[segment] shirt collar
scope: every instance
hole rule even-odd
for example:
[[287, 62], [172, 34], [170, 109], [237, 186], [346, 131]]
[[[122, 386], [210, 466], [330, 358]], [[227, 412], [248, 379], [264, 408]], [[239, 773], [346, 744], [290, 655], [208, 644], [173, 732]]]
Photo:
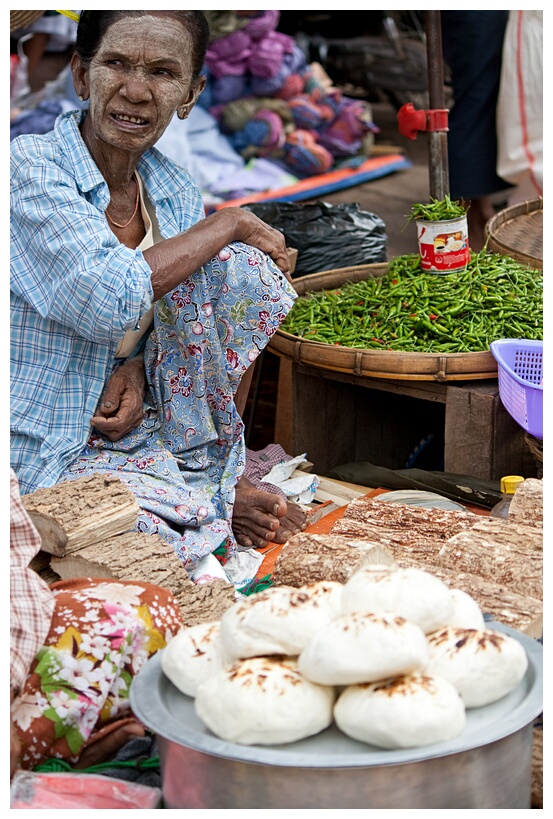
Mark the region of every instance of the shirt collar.
[[[86, 114], [84, 110], [73, 110], [62, 114], [57, 119], [55, 125], [56, 135], [66, 154], [71, 160], [76, 183], [83, 192], [88, 192], [106, 183], [91, 155], [80, 133], [79, 126]], [[145, 152], [137, 165], [149, 197], [155, 203], [175, 195], [180, 190], [189, 186], [191, 182], [188, 173], [179, 167], [179, 174], [175, 173], [176, 165], [157, 149], [153, 148]]]

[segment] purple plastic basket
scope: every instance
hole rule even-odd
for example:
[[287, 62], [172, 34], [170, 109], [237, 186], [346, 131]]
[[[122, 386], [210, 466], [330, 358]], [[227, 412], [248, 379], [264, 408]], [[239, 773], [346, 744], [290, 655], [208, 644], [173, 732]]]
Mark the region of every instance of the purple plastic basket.
[[502, 403], [516, 422], [532, 436], [543, 440], [543, 342], [523, 339], [505, 339], [491, 342], [490, 349], [498, 365], [498, 374], [499, 392]]

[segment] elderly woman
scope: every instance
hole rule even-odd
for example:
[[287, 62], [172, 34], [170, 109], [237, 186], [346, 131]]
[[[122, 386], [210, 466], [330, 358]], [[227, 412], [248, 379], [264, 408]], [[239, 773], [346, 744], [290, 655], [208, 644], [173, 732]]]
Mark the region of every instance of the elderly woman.
[[175, 114], [185, 120], [206, 84], [201, 72], [209, 34], [204, 14], [193, 11], [83, 11], [71, 64], [76, 93], [89, 103], [88, 110], [64, 113], [48, 135], [25, 135], [11, 142], [11, 462], [23, 493], [100, 470], [119, 476], [135, 495], [141, 510], [137, 529], [166, 537], [190, 572], [202, 557], [221, 547], [264, 546], [270, 541], [282, 542], [306, 526], [302, 511], [278, 496], [257, 490], [242, 477], [245, 452], [242, 415], [253, 363], [292, 306], [295, 295], [287, 275], [289, 267], [283, 236], [247, 211], [230, 207], [205, 218], [200, 193], [190, 176], [153, 147]]

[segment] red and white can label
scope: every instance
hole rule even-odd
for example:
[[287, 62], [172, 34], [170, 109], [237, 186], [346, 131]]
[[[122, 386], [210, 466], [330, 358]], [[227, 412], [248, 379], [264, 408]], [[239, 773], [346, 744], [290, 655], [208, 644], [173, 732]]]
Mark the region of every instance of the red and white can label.
[[437, 273], [447, 273], [464, 268], [470, 261], [470, 250], [468, 237], [467, 218], [465, 216], [453, 220], [432, 222], [417, 220], [417, 235], [422, 269]]

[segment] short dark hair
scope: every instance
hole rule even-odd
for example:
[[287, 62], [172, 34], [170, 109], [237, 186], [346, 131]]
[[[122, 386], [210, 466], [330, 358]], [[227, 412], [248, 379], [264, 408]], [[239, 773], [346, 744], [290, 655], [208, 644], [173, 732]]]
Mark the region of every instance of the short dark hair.
[[[131, 11], [81, 11], [77, 32], [75, 49], [84, 65], [88, 66], [99, 49], [101, 41], [109, 27], [115, 22], [126, 17], [140, 17], [150, 12], [142, 10]], [[192, 56], [193, 80], [197, 79], [201, 73], [209, 40], [209, 26], [205, 15], [200, 11], [169, 11], [159, 12], [155, 14], [163, 14], [174, 17], [179, 20], [192, 36], [193, 45]]]

